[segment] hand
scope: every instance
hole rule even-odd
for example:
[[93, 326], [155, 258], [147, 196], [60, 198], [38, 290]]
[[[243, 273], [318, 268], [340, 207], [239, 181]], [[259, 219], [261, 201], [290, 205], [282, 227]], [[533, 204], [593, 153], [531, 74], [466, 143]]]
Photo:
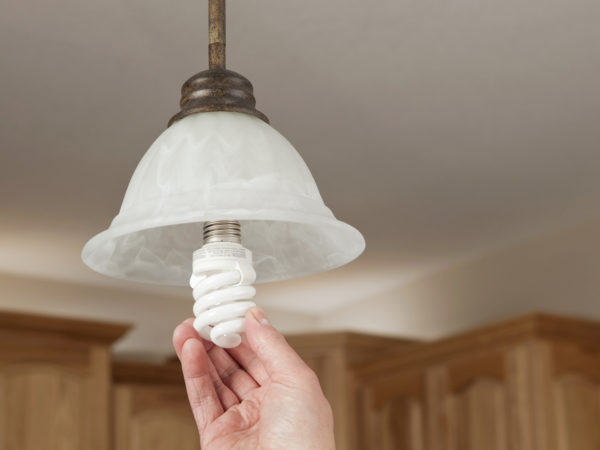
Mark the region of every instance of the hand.
[[301, 449], [334, 450], [333, 419], [330, 406], [323, 394], [315, 374], [292, 349], [281, 334], [269, 324], [263, 311], [253, 307], [246, 315], [246, 336], [241, 346], [225, 350], [201, 339], [192, 326], [192, 318], [176, 327], [173, 338], [174, 347], [181, 362], [189, 401], [199, 430], [202, 450], [257, 449]]

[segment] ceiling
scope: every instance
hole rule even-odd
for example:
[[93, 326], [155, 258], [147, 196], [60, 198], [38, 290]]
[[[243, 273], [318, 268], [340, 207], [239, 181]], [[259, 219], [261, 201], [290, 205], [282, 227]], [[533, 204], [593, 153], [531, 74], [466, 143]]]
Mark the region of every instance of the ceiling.
[[[336, 216], [362, 230], [368, 244], [364, 255], [346, 267], [310, 278], [260, 287], [261, 304], [293, 311], [319, 313], [377, 295], [412, 277], [515, 240], [580, 221], [600, 210], [600, 125], [600, 3], [594, 0], [517, 0], [323, 1], [230, 0], [228, 4], [228, 66], [252, 80], [259, 107], [295, 146], [310, 167], [325, 200]], [[116, 281], [91, 272], [78, 257], [85, 241], [106, 227], [117, 212], [131, 173], [142, 155], [177, 110], [181, 82], [206, 66], [206, 1], [106, 0], [101, 2], [81, 0], [1, 0], [0, 45], [1, 62], [0, 107], [0, 272], [11, 273], [189, 297], [188, 289], [164, 289]]]

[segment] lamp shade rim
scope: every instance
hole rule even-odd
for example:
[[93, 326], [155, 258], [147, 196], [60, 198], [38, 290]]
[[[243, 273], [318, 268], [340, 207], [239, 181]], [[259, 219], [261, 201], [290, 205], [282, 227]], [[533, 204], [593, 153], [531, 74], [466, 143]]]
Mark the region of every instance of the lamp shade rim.
[[[336, 257], [326, 263], [319, 265], [311, 265], [309, 269], [296, 271], [292, 273], [263, 275], [258, 273], [257, 283], [262, 283], [280, 281], [307, 276], [336, 268], [346, 264], [358, 257], [365, 249], [365, 241], [361, 233], [354, 227], [333, 217], [290, 210], [263, 210], [258, 219], [255, 211], [236, 211], [228, 210], [223, 212], [214, 211], [192, 215], [163, 217], [159, 216], [151, 219], [140, 220], [124, 224], [112, 225], [107, 229], [91, 238], [84, 246], [81, 256], [84, 263], [93, 270], [104, 275], [119, 279], [159, 285], [187, 286], [187, 280], [152, 279], [138, 274], [125, 273], [108, 263], [111, 258], [106, 259], [106, 254], [119, 238], [138, 232], [177, 225], [192, 224], [215, 220], [239, 220], [244, 228], [244, 222], [279, 222], [293, 224], [301, 224], [311, 227], [325, 239], [332, 235], [343, 234], [344, 251], [336, 253]], [[99, 252], [105, 254], [99, 258], [94, 255]], [[198, 242], [199, 249], [203, 242]], [[191, 258], [189, 264], [191, 274]], [[253, 246], [249, 245], [251, 251]]]

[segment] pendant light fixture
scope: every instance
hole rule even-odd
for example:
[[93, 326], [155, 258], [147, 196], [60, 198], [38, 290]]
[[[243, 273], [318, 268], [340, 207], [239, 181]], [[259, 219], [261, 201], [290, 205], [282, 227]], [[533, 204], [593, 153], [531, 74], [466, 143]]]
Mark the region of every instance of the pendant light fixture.
[[364, 238], [355, 228], [336, 219], [324, 203], [309, 169], [292, 145], [270, 125], [267, 117], [256, 109], [252, 85], [247, 79], [225, 67], [225, 0], [209, 0], [209, 69], [195, 75], [182, 86], [181, 109], [169, 122], [169, 126], [154, 142], [139, 163], [130, 181], [119, 213], [107, 229], [91, 239], [83, 248], [82, 259], [93, 270], [112, 277], [142, 282], [170, 285], [192, 285], [194, 299], [195, 329], [204, 337], [223, 347], [236, 347], [241, 341], [245, 312], [254, 305], [254, 283], [277, 281], [313, 274], [340, 266], [356, 258], [364, 249]]

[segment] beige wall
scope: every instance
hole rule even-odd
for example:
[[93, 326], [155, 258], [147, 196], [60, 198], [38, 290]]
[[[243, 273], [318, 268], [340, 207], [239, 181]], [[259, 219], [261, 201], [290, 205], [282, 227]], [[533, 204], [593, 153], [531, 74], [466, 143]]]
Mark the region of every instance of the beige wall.
[[[372, 298], [366, 298], [351, 305], [317, 316], [266, 308], [273, 323], [286, 333], [302, 332], [314, 330], [350, 329], [376, 333], [432, 338], [452, 333], [484, 323], [535, 310], [555, 312], [600, 319], [600, 220], [505, 248], [481, 258], [470, 260], [407, 283], [398, 282], [397, 286]], [[171, 353], [170, 337], [172, 330], [182, 319], [191, 315], [192, 297], [163, 295], [162, 291], [146, 293], [0, 274], [0, 308], [15, 310], [136, 323], [134, 330], [116, 345], [116, 351], [122, 353], [162, 355]], [[325, 295], [335, 295], [335, 289], [329, 289]]]
[[600, 318], [600, 222], [596, 221], [513, 246], [478, 259], [467, 261], [437, 273], [398, 287], [374, 298], [365, 300], [329, 313], [320, 318], [319, 326], [326, 329], [345, 328], [375, 332], [432, 338], [451, 333], [486, 322], [535, 310], [551, 311], [586, 317]]
[[[132, 323], [134, 327], [131, 332], [116, 344], [115, 349], [117, 353], [157, 357], [172, 353], [171, 336], [174, 327], [184, 319], [191, 316], [193, 301], [190, 294], [190, 298], [173, 297], [70, 283], [0, 274], [0, 308], [19, 311]], [[315, 328], [316, 319], [312, 316], [287, 312], [274, 309], [266, 309], [272, 322], [283, 331], [290, 333]]]

